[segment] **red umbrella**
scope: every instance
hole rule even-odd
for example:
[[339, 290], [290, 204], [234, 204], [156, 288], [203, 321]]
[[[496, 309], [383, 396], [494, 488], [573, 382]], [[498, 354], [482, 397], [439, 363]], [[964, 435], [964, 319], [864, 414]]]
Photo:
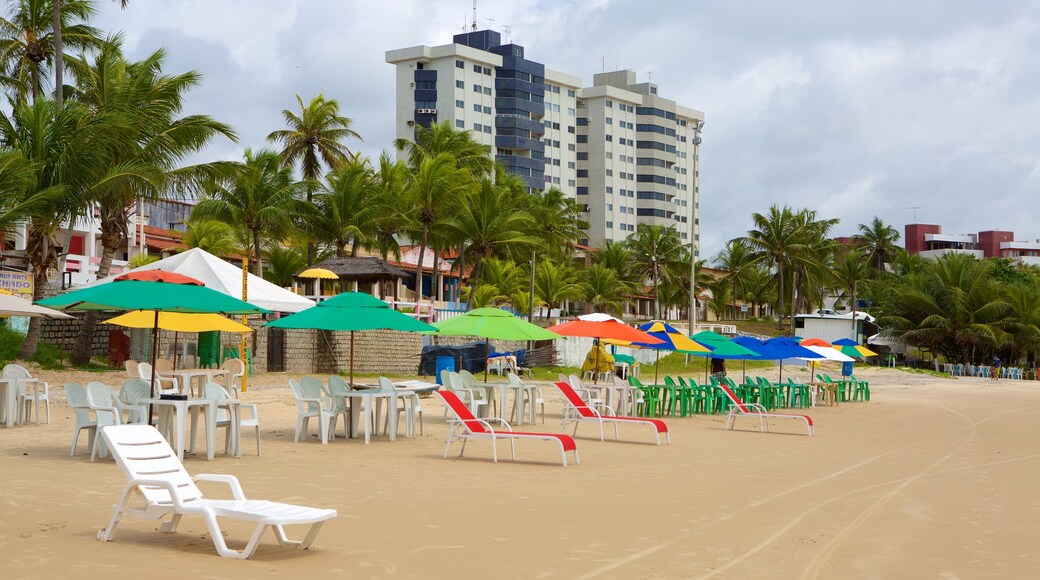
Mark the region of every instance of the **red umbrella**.
[[114, 278], [114, 281], [139, 281], [162, 282], [181, 284], [187, 284], [200, 286], [204, 286], [204, 283], [194, 278], [182, 274], [160, 270], [146, 270], [126, 273]]
[[[564, 336], [577, 336], [642, 343], [652, 345], [661, 344], [665, 342], [650, 334], [628, 325], [616, 318], [601, 313], [580, 316], [576, 319], [546, 329]], [[593, 375], [595, 384], [598, 377], [595, 371]], [[598, 369], [598, 360], [594, 366]], [[598, 350], [596, 354], [598, 359]]]

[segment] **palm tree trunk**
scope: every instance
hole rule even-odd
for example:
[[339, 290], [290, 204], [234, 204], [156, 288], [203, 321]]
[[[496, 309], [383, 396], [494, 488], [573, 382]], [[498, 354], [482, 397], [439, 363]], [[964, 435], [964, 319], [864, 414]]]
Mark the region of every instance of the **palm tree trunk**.
[[423, 223], [420, 249], [417, 260], [415, 279], [415, 308], [417, 313], [422, 299], [422, 264], [425, 257], [425, 253], [428, 241], [429, 226]]
[[[262, 262], [260, 255], [261, 250], [260, 241], [259, 230], [253, 230], [253, 243], [254, 249], [255, 269], [256, 269], [255, 273], [258, 277], [262, 277], [263, 273]], [[311, 265], [310, 261], [307, 265]]]
[[432, 278], [433, 283], [433, 287], [431, 290], [431, 304], [435, 304], [440, 294], [439, 290], [441, 287], [441, 278], [439, 269], [440, 261], [440, 248], [435, 246], [432, 250], [434, 254]]
[[[89, 363], [93, 350], [94, 336], [99, 315], [98, 311], [88, 311], [85, 315], [71, 353], [70, 359], [73, 364], [83, 365]], [[113, 258], [121, 242], [121, 238], [118, 233], [118, 225], [106, 220], [102, 225], [102, 252], [97, 274], [98, 280], [109, 275]]]
[[782, 263], [778, 262], [778, 314], [778, 330], [783, 331], [784, 329], [784, 303], [786, 299], [784, 281], [784, 275]]
[[655, 318], [659, 320], [661, 319], [659, 296], [658, 264], [654, 259], [653, 266], [654, 297]]
[[61, 2], [56, 0], [53, 3], [52, 29], [54, 49], [54, 60], [56, 91], [55, 92], [55, 101], [58, 108], [61, 108], [63, 104], [63, 51], [61, 29]]

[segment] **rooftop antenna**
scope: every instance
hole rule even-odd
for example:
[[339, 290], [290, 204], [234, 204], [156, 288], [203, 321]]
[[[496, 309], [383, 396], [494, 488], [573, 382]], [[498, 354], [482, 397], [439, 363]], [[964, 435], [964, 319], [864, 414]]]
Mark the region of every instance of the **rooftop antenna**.
[[605, 55], [604, 53], [601, 57], [601, 68], [602, 68], [601, 72], [605, 73], [606, 72], [605, 63]]
[[906, 209], [911, 209], [913, 212], [913, 217], [914, 221], [913, 223], [917, 224], [917, 215], [916, 217], [917, 210], [922, 208], [924, 206], [910, 206]]
[[477, 31], [477, 0], [473, 0], [472, 23], [471, 27], [472, 31]]
[[650, 70], [652, 71], [648, 71], [648, 79], [651, 84], [653, 81], [653, 79], [654, 71]]
[[505, 42], [506, 44], [510, 44], [511, 38], [511, 26], [505, 25], [502, 26], [502, 27], [505, 37]]
[[495, 19], [491, 18], [486, 18], [488, 30], [492, 30], [494, 25]]

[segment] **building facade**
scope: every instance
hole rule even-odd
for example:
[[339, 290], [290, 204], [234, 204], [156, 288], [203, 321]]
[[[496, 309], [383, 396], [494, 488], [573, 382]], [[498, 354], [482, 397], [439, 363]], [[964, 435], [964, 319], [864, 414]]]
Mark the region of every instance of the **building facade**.
[[1014, 231], [989, 230], [976, 233], [962, 234], [944, 234], [940, 225], [932, 224], [906, 224], [904, 231], [905, 247], [908, 253], [920, 255], [925, 258], [936, 259], [948, 252], [970, 254], [978, 258], [1004, 258], [1030, 265], [1040, 265], [1040, 242], [1016, 241]]
[[624, 240], [640, 222], [676, 228], [684, 243], [699, 247], [699, 150], [703, 113], [659, 96], [654, 83], [637, 83], [635, 72], [626, 70], [594, 74], [592, 86], [582, 87], [581, 78], [547, 68], [543, 63], [529, 59], [523, 46], [502, 43], [499, 32], [484, 30], [455, 35], [452, 44], [431, 47], [423, 45], [386, 52], [386, 62], [396, 65], [396, 137], [413, 140], [416, 127], [447, 121], [460, 130], [469, 130], [512, 173], [523, 178], [532, 191], [555, 186], [582, 205], [590, 225], [585, 243], [594, 245], [603, 240]]

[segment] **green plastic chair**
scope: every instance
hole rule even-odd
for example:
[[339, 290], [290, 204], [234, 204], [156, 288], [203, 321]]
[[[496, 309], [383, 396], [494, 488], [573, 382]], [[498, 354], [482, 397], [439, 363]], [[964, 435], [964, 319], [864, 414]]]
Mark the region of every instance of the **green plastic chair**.
[[630, 385], [640, 389], [643, 393], [643, 403], [642, 416], [649, 417], [656, 417], [658, 409], [660, 403], [659, 390], [655, 388], [644, 386], [638, 378], [630, 375], [628, 379]]

